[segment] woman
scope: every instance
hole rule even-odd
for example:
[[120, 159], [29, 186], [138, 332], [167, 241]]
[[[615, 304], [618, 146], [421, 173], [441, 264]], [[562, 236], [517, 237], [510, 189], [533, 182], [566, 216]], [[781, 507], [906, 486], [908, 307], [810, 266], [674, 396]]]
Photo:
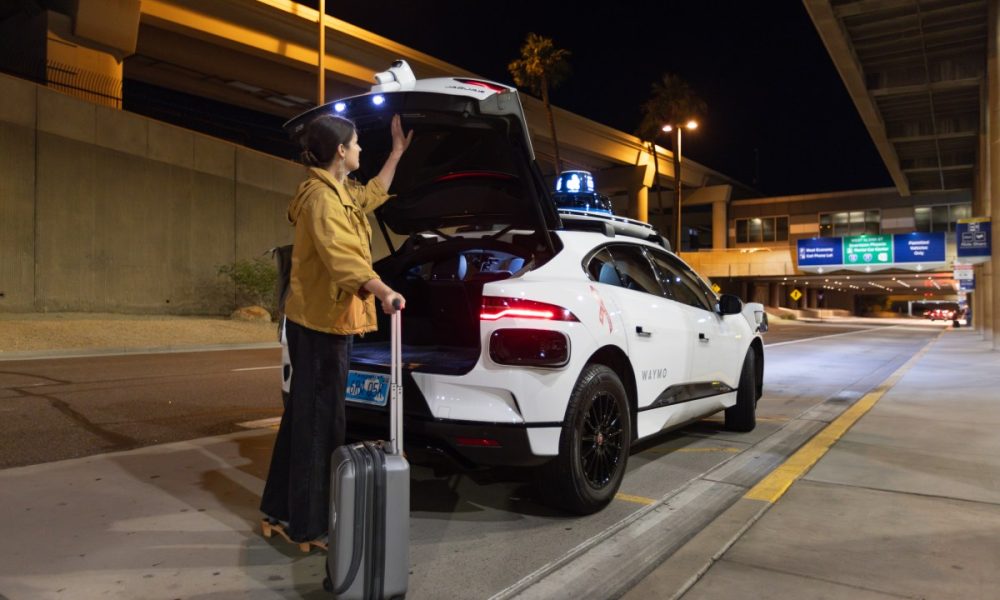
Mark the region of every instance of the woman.
[[364, 186], [346, 176], [358, 168], [361, 149], [354, 123], [341, 117], [326, 114], [310, 122], [303, 139], [302, 161], [311, 169], [288, 208], [288, 218], [295, 228], [289, 295], [285, 307], [287, 341], [292, 371], [290, 395], [280, 424], [261, 504], [265, 533], [272, 527], [292, 541], [324, 546], [328, 528], [331, 455], [335, 448], [346, 443], [345, 393], [353, 336], [376, 330], [375, 297], [385, 313], [392, 313], [395, 299], [404, 307], [405, 299], [381, 281], [373, 269], [370, 247], [371, 229], [366, 214], [384, 203], [399, 161], [412, 139], [412, 130], [405, 137], [398, 114], [391, 121], [392, 149], [380, 172]]

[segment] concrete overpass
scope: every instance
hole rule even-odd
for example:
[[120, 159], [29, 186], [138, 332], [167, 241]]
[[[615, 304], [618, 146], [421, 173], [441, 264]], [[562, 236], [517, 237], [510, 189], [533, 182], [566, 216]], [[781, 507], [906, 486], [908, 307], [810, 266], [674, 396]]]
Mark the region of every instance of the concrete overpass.
[[[1, 28], [10, 31], [30, 19], [48, 38], [24, 40], [34, 56], [46, 62], [45, 82], [89, 99], [120, 106], [123, 77], [278, 116], [291, 117], [317, 103], [319, 11], [289, 0], [122, 0], [114, 2], [83, 0], [75, 4], [36, 0], [25, 4], [35, 7], [33, 16], [8, 13]], [[657, 166], [647, 143], [634, 136], [556, 107], [554, 111], [564, 167], [594, 171], [600, 191], [611, 196], [620, 210], [657, 226], [663, 216], [648, 207], [650, 189], [673, 190], [676, 184], [671, 151], [656, 145]], [[398, 58], [406, 59], [419, 77], [478, 75], [328, 15], [323, 16], [325, 36], [324, 80], [327, 100], [367, 91], [373, 75]], [[725, 223], [726, 204], [736, 186], [738, 196], [750, 190], [722, 174], [688, 159], [682, 171], [688, 204], [712, 203], [714, 222]], [[531, 134], [544, 173], [555, 175], [553, 147], [542, 101], [525, 94], [523, 99]], [[718, 227], [713, 246], [725, 246], [724, 227]], [[94, 95], [94, 82], [104, 90]]]

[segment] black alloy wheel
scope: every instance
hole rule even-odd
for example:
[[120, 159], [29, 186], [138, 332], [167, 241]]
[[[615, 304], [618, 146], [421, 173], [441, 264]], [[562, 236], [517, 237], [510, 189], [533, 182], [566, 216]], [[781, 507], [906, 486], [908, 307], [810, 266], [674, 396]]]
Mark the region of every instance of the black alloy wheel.
[[627, 393], [617, 374], [606, 365], [590, 364], [583, 369], [571, 394], [560, 436], [559, 454], [539, 471], [538, 483], [546, 502], [571, 512], [584, 515], [599, 511], [611, 501], [618, 490], [624, 476], [631, 443], [632, 425]]
[[624, 431], [620, 412], [615, 398], [608, 393], [602, 392], [594, 397], [583, 423], [580, 452], [581, 468], [589, 484], [598, 489], [607, 486], [611, 481], [619, 463], [624, 457], [622, 452]]

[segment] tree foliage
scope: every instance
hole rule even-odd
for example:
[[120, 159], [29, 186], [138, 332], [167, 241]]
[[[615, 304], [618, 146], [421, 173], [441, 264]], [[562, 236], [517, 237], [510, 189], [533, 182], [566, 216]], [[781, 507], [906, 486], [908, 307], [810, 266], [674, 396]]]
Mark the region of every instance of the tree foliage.
[[526, 87], [534, 94], [541, 96], [546, 88], [551, 89], [556, 87], [568, 78], [570, 71], [568, 60], [571, 54], [568, 50], [557, 48], [553, 40], [535, 33], [529, 33], [521, 47], [520, 51], [521, 57], [509, 63], [508, 70], [518, 86]]
[[235, 285], [237, 306], [259, 305], [263, 307], [273, 314], [276, 307], [276, 293], [277, 271], [275, 264], [271, 261], [263, 258], [257, 258], [252, 260], [241, 259], [219, 267], [218, 274], [229, 278]]
[[642, 118], [636, 133], [642, 140], [653, 140], [663, 133], [662, 128], [664, 124], [682, 125], [691, 119], [702, 119], [707, 112], [707, 105], [683, 79], [674, 74], [667, 73], [651, 86], [651, 95], [642, 105]]
[[509, 63], [508, 69], [517, 86], [528, 88], [533, 94], [541, 96], [546, 110], [554, 147], [557, 171], [561, 170], [561, 161], [553, 114], [549, 96], [549, 90], [555, 88], [570, 75], [569, 55], [570, 51], [556, 47], [552, 39], [533, 33], [529, 33], [520, 49], [520, 58]]

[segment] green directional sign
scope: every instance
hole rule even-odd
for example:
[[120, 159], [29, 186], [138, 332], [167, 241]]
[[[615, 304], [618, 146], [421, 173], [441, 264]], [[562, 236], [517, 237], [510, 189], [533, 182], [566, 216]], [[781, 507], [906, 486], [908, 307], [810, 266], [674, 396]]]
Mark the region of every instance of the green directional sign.
[[893, 263], [893, 242], [891, 233], [890, 234], [872, 235], [848, 236], [843, 238], [843, 261], [845, 265], [865, 265], [886, 264]]

